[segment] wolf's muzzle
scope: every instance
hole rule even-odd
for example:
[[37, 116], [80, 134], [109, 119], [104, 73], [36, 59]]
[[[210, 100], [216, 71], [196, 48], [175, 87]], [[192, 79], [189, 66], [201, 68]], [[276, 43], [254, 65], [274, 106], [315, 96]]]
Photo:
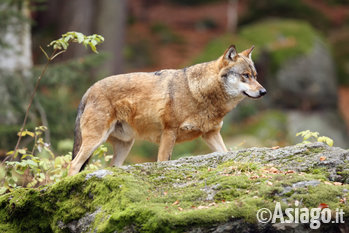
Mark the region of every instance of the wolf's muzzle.
[[267, 92], [265, 88], [261, 89], [259, 92], [260, 96], [265, 96], [263, 95], [267, 94]]

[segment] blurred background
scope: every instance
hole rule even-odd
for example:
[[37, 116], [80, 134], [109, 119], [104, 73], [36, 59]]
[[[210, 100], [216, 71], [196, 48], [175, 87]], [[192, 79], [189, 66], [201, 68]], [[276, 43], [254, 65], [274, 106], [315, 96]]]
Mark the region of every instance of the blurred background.
[[[259, 75], [258, 80], [268, 89], [268, 95], [258, 100], [245, 100], [225, 118], [222, 134], [228, 148], [235, 149], [254, 146], [282, 146], [294, 144], [302, 140], [294, 135], [303, 130], [316, 131], [334, 140], [334, 146], [349, 148], [349, 4], [346, 0], [141, 0], [4, 0], [0, 4], [0, 156], [5, 156], [6, 152], [14, 148], [33, 86], [45, 61], [45, 57], [39, 49], [68, 31], [77, 31], [88, 35], [96, 33], [104, 36], [105, 41], [98, 49], [100, 54], [94, 54], [80, 45], [73, 45], [49, 67], [48, 72], [42, 80], [30, 114], [27, 129], [40, 125], [49, 126], [44, 138], [58, 155], [71, 151], [73, 143], [73, 132], [77, 107], [83, 94], [91, 84], [109, 75], [137, 71], [152, 71], [169, 68], [179, 68], [218, 58], [230, 44], [235, 44], [239, 52], [255, 44], [253, 58]], [[137, 141], [128, 158], [129, 163], [156, 160], [157, 146], [147, 142]], [[191, 142], [176, 145], [173, 158], [185, 155], [199, 154], [211, 152], [200, 138]], [[22, 141], [23, 146], [33, 143], [30, 138]]]

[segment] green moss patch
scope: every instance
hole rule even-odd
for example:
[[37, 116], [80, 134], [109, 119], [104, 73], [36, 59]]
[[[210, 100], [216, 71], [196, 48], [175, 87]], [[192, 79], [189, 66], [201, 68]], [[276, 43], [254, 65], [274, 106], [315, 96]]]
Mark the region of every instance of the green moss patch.
[[[261, 208], [274, 208], [276, 202], [281, 202], [284, 209], [297, 201], [301, 202], [300, 207], [316, 207], [321, 203], [326, 203], [333, 210], [342, 207], [345, 213], [349, 213], [349, 207], [344, 201], [348, 195], [349, 185], [328, 181], [327, 174], [320, 169], [315, 168], [305, 173], [280, 169], [276, 166], [253, 162], [239, 162], [231, 160], [223, 160], [215, 156], [207, 158], [208, 164], [198, 162], [194, 163], [173, 161], [166, 163], [150, 163], [130, 166], [122, 169], [114, 168], [109, 170], [102, 179], [92, 175], [88, 180], [85, 176], [92, 171], [85, 171], [73, 177], [67, 178], [53, 185], [36, 189], [19, 189], [0, 197], [0, 229], [4, 232], [71, 232], [74, 227], [83, 232], [87, 231], [104, 232], [125, 231], [129, 230], [143, 232], [182, 232], [192, 228], [210, 226], [231, 221], [243, 220], [247, 224], [255, 224], [257, 210]], [[241, 151], [240, 156], [250, 156], [253, 152]]]

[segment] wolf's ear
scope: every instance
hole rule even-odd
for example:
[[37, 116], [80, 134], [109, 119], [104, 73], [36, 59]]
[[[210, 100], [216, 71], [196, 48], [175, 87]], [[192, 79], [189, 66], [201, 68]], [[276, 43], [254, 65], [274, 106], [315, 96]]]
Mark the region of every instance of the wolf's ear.
[[237, 55], [237, 53], [235, 45], [231, 45], [225, 52], [223, 56], [226, 59], [233, 61], [235, 56]]
[[241, 52], [241, 54], [242, 54], [250, 59], [252, 58], [252, 52], [254, 48], [254, 45], [252, 45], [252, 47]]

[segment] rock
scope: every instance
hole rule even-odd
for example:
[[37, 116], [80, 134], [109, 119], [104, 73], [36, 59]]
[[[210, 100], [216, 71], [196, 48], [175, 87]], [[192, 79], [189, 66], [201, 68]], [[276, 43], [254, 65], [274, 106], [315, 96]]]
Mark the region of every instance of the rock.
[[61, 221], [58, 221], [58, 227], [63, 230], [68, 228], [70, 232], [74, 233], [81, 232], [86, 232], [91, 224], [95, 220], [95, 216], [102, 210], [99, 208], [94, 212], [90, 214], [88, 213], [84, 216], [78, 220], [74, 221], [71, 222], [66, 225]]
[[[344, 210], [344, 224], [322, 224], [316, 232], [338, 232], [349, 227], [349, 206], [344, 202], [348, 196], [349, 184], [349, 151], [335, 147], [329, 147], [321, 143], [275, 148], [252, 148], [224, 153], [212, 153], [207, 155], [186, 157], [166, 162], [138, 164], [96, 171], [85, 171], [54, 184], [38, 189], [15, 189], [10, 193], [0, 196], [0, 232], [163, 232], [312, 232], [308, 224], [295, 223], [285, 224], [277, 222], [262, 223], [257, 221], [256, 213], [262, 208], [275, 209], [275, 203], [280, 202], [282, 208], [299, 206], [299, 208], [317, 208], [319, 204], [326, 205], [333, 211], [339, 208]], [[319, 158], [326, 157], [325, 161]]]
[[102, 178], [106, 176], [107, 175], [109, 175], [113, 173], [107, 170], [105, 170], [101, 169], [103, 170], [98, 170], [94, 172], [87, 174], [85, 180], [87, 180], [93, 177]]
[[313, 47], [310, 52], [291, 59], [282, 64], [274, 76], [266, 81], [269, 88], [269, 93], [274, 103], [279, 106], [286, 107], [308, 109], [314, 109], [325, 108], [336, 109], [337, 105], [337, 86], [335, 70], [333, 59], [328, 49], [322, 41], [318, 37], [314, 41]]

